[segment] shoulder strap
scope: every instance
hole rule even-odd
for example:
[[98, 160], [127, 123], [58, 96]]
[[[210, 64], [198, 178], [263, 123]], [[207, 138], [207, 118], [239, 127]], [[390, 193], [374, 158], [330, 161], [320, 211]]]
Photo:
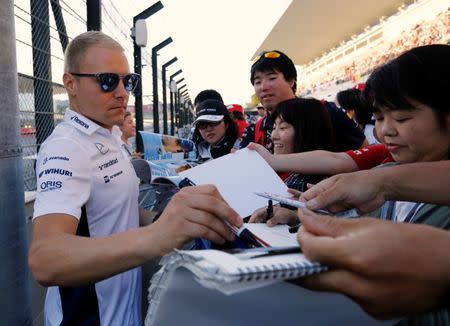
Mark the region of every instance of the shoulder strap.
[[261, 131], [261, 125], [264, 118], [261, 118], [256, 122], [254, 134], [254, 141], [259, 144], [262, 144], [264, 147], [265, 145], [265, 138], [264, 131]]

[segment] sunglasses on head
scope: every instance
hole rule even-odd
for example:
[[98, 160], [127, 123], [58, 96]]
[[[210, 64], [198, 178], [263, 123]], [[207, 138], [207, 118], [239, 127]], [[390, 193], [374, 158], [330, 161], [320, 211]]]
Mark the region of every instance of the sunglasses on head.
[[282, 55], [279, 52], [275, 51], [268, 51], [270, 52], [265, 52], [255, 57], [254, 61], [253, 59], [253, 64], [254, 64], [260, 60], [260, 59], [264, 57], [264, 58], [273, 59], [279, 58]]
[[224, 120], [221, 120], [216, 122], [206, 121], [201, 121], [197, 122], [196, 127], [200, 130], [206, 129], [208, 126], [215, 127], [219, 125]]
[[103, 92], [110, 92], [114, 91], [117, 87], [121, 79], [123, 81], [124, 87], [127, 92], [132, 92], [136, 87], [140, 79], [140, 74], [131, 73], [123, 75], [120, 75], [116, 73], [72, 73], [71, 74], [78, 77], [94, 77], [98, 81]]

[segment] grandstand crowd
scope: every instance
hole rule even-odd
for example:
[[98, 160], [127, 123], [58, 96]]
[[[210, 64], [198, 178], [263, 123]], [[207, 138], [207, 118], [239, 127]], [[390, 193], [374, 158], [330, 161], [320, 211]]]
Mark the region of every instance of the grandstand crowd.
[[[395, 39], [390, 39], [383, 37], [380, 42], [370, 48], [370, 50], [359, 56], [347, 65], [338, 65], [328, 70], [325, 66], [324, 70], [327, 70], [326, 74], [318, 79], [315, 79], [305, 83], [300, 82], [298, 92], [300, 95], [313, 94], [320, 89], [325, 89], [334, 84], [341, 84], [349, 81], [353, 83], [358, 83], [372, 71], [377, 67], [396, 57], [401, 53], [414, 47], [430, 44], [448, 44], [450, 41], [450, 8], [445, 12], [443, 12], [431, 19], [423, 19], [407, 30], [402, 30]], [[309, 80], [307, 75], [302, 77]]]

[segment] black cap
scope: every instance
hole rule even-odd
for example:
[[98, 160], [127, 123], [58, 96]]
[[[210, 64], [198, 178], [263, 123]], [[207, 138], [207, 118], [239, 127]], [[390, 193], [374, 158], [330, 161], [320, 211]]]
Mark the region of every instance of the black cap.
[[194, 125], [199, 121], [204, 121], [217, 122], [223, 119], [225, 115], [229, 115], [228, 111], [225, 105], [221, 102], [217, 100], [206, 100], [202, 102], [197, 106], [196, 115], [196, 119]]

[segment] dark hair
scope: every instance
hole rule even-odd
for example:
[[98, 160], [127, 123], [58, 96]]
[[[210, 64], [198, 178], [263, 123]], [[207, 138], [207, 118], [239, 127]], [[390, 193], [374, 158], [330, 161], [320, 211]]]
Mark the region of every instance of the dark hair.
[[[295, 94], [297, 86], [297, 72], [295, 66], [293, 62], [287, 55], [280, 51], [276, 50], [270, 51], [263, 51], [259, 56], [260, 58], [255, 61], [251, 67], [251, 76], [250, 80], [252, 85], [254, 85], [255, 73], [258, 72], [270, 72], [274, 71], [282, 73], [286, 81], [294, 81], [292, 88], [293, 93]], [[276, 58], [266, 58], [264, 55], [269, 52], [275, 52], [280, 54], [280, 56]]]
[[415, 106], [411, 101], [417, 101], [430, 107], [435, 114], [439, 126], [443, 129], [445, 128], [445, 116], [450, 112], [450, 108], [448, 98], [448, 92], [450, 88], [450, 46], [437, 44], [418, 47], [405, 52], [397, 58], [378, 68], [372, 73], [366, 83], [366, 87], [364, 93], [365, 98], [372, 103], [375, 111], [378, 111], [381, 106], [393, 110], [412, 110]]
[[355, 115], [355, 119], [357, 123], [363, 126], [367, 124], [374, 124], [374, 121], [372, 119], [372, 108], [368, 107], [369, 103], [365, 101], [360, 90], [352, 88], [347, 89], [337, 93], [337, 100], [340, 107], [346, 111], [353, 110]]
[[[231, 143], [231, 148], [234, 144], [238, 137], [238, 129], [237, 125], [231, 118], [229, 114], [228, 115], [224, 115], [223, 121], [227, 126], [225, 135], [224, 139], [230, 143]], [[199, 131], [197, 125], [196, 125], [192, 138], [192, 140], [196, 146], [202, 141], [204, 140]]]
[[198, 104], [206, 100], [211, 99], [217, 100], [223, 103], [224, 103], [222, 98], [219, 92], [213, 89], [207, 89], [198, 93], [194, 100], [194, 106], [198, 106]]
[[328, 111], [320, 100], [312, 98], [295, 98], [280, 102], [276, 107], [274, 115], [274, 121], [278, 116], [284, 121], [292, 125], [295, 131], [294, 142], [294, 152], [302, 152], [316, 150], [323, 150], [332, 151], [335, 149], [335, 145], [332, 122]]
[[236, 111], [232, 111], [228, 113], [230, 114], [230, 115], [233, 120], [238, 120], [245, 121], [244, 114], [242, 112]]

